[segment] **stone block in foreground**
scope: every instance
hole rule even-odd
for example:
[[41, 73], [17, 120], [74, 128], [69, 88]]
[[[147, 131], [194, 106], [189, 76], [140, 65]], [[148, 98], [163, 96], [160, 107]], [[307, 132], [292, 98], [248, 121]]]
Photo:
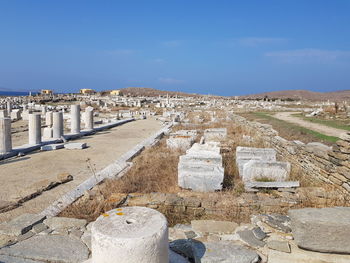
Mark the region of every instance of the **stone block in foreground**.
[[80, 240], [66, 236], [54, 235], [39, 235], [28, 239], [11, 246], [0, 249], [0, 255], [17, 258], [19, 260], [13, 262], [23, 262], [20, 260], [32, 260], [42, 262], [54, 262], [71, 263], [76, 262], [76, 263], [85, 261], [88, 257], [89, 253], [88, 249]]
[[255, 263], [259, 262], [259, 258], [258, 254], [254, 251], [246, 248], [242, 246], [237, 245], [230, 242], [204, 242], [204, 243], [196, 241], [192, 243], [192, 247], [194, 258], [194, 263], [215, 263], [219, 262], [224, 263]]
[[298, 246], [302, 248], [320, 252], [350, 254], [350, 207], [336, 207], [332, 208], [310, 208], [291, 210], [288, 212], [291, 219], [291, 226], [294, 238]]
[[45, 218], [46, 217], [41, 215], [35, 214], [31, 214], [27, 213], [19, 216], [11, 220], [11, 221], [0, 224], [0, 234], [4, 234], [14, 236], [18, 236], [22, 234], [24, 234], [28, 231], [36, 224], [42, 222]]

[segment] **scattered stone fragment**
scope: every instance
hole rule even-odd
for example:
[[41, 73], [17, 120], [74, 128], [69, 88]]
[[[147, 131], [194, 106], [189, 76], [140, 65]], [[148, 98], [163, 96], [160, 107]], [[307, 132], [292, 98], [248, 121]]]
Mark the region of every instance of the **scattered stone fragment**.
[[234, 222], [226, 221], [203, 220], [202, 220], [192, 220], [191, 223], [192, 229], [196, 232], [202, 233], [227, 234], [233, 233], [234, 231], [238, 226], [238, 224]]
[[0, 224], [0, 234], [5, 234], [14, 236], [18, 236], [25, 233], [30, 230], [33, 226], [34, 225], [41, 222], [45, 219], [45, 216], [43, 216], [39, 214], [30, 214], [26, 213], [28, 214], [23, 214], [15, 218], [8, 222]]
[[255, 237], [259, 240], [264, 240], [262, 239], [266, 238], [267, 234], [259, 227], [256, 227], [252, 229], [252, 231]]
[[29, 231], [24, 234], [17, 237], [17, 242], [21, 242], [22, 241], [30, 238], [36, 234], [32, 231]]
[[50, 151], [55, 150], [62, 149], [64, 148], [64, 144], [48, 144], [50, 145], [45, 145], [41, 146], [41, 151]]
[[252, 230], [243, 230], [236, 233], [240, 236], [240, 237], [242, 241], [248, 244], [249, 246], [254, 247], [263, 247], [265, 244], [266, 243], [256, 238]]
[[42, 232], [43, 231], [48, 229], [48, 228], [44, 223], [41, 223], [34, 225], [32, 229], [33, 232], [38, 233]]
[[267, 246], [271, 249], [277, 250], [283, 252], [290, 253], [291, 251], [288, 241], [287, 241], [272, 240], [267, 242]]
[[74, 228], [78, 229], [86, 226], [87, 222], [87, 221], [83, 219], [79, 219], [62, 217], [50, 217], [52, 218], [47, 218], [44, 222], [49, 228], [53, 230], [64, 229], [69, 229]]
[[278, 230], [286, 233], [290, 233], [291, 232], [290, 223], [290, 219], [288, 216], [276, 214], [272, 214], [268, 215], [262, 215], [262, 221], [271, 227]]
[[206, 243], [198, 242], [192, 242], [192, 246], [194, 257], [194, 263], [218, 263], [216, 262], [224, 263], [255, 263], [259, 262], [259, 257], [257, 253], [253, 251], [238, 245], [236, 245], [230, 242], [204, 242]]
[[269, 250], [268, 255], [268, 263], [346, 263], [350, 262], [350, 255], [338, 254], [323, 253], [315, 252], [298, 248], [295, 244], [291, 244], [291, 253], [287, 253], [274, 250]]
[[333, 208], [310, 208], [290, 210], [289, 215], [291, 218], [291, 224], [295, 241], [299, 247], [315, 251], [334, 253], [341, 253], [350, 254], [350, 207], [335, 207]]
[[249, 191], [261, 188], [273, 189], [290, 188], [295, 188], [300, 186], [300, 185], [299, 181], [286, 181], [284, 182], [246, 182], [245, 184], [245, 188], [248, 192]]
[[74, 142], [76, 143], [68, 143], [64, 145], [64, 148], [67, 149], [71, 150], [78, 149], [84, 149], [88, 146], [87, 145], [86, 143]]
[[68, 182], [73, 180], [73, 176], [68, 173], [61, 173], [57, 175], [57, 178], [59, 182], [64, 183]]
[[25, 155], [26, 154], [22, 152], [18, 152], [17, 157], [24, 157]]
[[192, 244], [192, 241], [187, 239], [177, 239], [179, 240], [175, 240], [169, 243], [169, 248], [178, 254], [179, 254], [187, 258], [192, 259], [194, 258], [192, 247], [191, 242]]
[[82, 262], [88, 258], [89, 252], [86, 246], [80, 241], [74, 238], [71, 238], [67, 236], [49, 235], [39, 235], [15, 244], [11, 246], [0, 249], [0, 255], [4, 255], [47, 262], [60, 262], [65, 263]]
[[169, 263], [189, 263], [189, 261], [187, 259], [171, 250], [170, 248], [169, 251]]

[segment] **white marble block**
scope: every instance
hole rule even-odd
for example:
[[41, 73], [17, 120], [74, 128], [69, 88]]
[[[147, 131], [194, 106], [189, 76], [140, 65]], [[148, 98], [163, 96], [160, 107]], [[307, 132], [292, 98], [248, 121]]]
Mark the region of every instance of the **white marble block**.
[[290, 173], [291, 167], [290, 162], [267, 161], [251, 160], [244, 165], [243, 170], [243, 174], [242, 178], [244, 182], [253, 182], [258, 180], [264, 178], [268, 179], [272, 181], [285, 181], [288, 177]]

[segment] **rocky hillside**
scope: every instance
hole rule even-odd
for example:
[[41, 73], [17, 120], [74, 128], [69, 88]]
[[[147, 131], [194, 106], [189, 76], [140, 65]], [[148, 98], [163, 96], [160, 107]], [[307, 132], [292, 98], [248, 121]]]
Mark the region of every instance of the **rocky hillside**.
[[243, 96], [239, 97], [241, 98], [262, 99], [266, 97], [268, 98], [289, 99], [299, 100], [318, 101], [324, 101], [328, 100], [333, 101], [337, 101], [350, 100], [350, 90], [345, 90], [329, 92], [317, 92], [306, 90], [282, 90], [284, 91], [266, 92], [262, 93]]

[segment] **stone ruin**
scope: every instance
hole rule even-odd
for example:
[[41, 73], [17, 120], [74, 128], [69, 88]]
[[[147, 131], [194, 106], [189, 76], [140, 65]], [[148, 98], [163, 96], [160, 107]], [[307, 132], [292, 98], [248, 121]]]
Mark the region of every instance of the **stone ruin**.
[[170, 134], [168, 139], [166, 141], [167, 147], [171, 149], [179, 149], [184, 151], [190, 148], [193, 144], [197, 135], [197, 131], [195, 130], [180, 130]]
[[276, 151], [271, 148], [263, 148], [241, 147], [237, 147], [236, 152], [236, 163], [239, 168], [239, 173], [243, 181], [247, 181], [249, 182], [254, 181], [265, 178], [269, 179], [273, 181], [284, 181], [287, 179], [291, 169], [290, 163], [284, 162], [276, 161]]
[[220, 153], [220, 148], [218, 142], [208, 142], [204, 144], [195, 143], [189, 150], [187, 150], [185, 155], [180, 156], [178, 167], [178, 185], [185, 189], [191, 189], [194, 191], [208, 192], [222, 189], [222, 185], [224, 177], [224, 170], [222, 162], [222, 157]]
[[311, 263], [325, 262], [330, 263], [344, 263], [350, 261], [350, 224], [348, 219], [350, 215], [349, 207], [291, 209], [287, 215], [283, 215], [274, 213], [253, 215], [249, 224], [240, 224], [233, 221], [193, 220], [188, 224], [178, 224], [172, 227], [168, 227], [166, 218], [159, 212], [150, 208], [133, 206], [116, 208], [100, 215], [95, 221], [90, 223], [82, 219], [59, 217], [47, 217], [35, 214], [24, 214], [0, 225], [0, 262], [9, 263], [13, 262], [34, 263], [46, 262], [83, 263], [109, 263], [113, 262], [124, 263], [144, 262], [161, 263], [178, 263], [201, 262], [211, 263], [222, 262], [251, 263], [282, 263], [286, 262]]
[[227, 129], [225, 128], [213, 128], [209, 129], [206, 129], [204, 132], [204, 140], [207, 141], [220, 141], [225, 139], [227, 135]]

